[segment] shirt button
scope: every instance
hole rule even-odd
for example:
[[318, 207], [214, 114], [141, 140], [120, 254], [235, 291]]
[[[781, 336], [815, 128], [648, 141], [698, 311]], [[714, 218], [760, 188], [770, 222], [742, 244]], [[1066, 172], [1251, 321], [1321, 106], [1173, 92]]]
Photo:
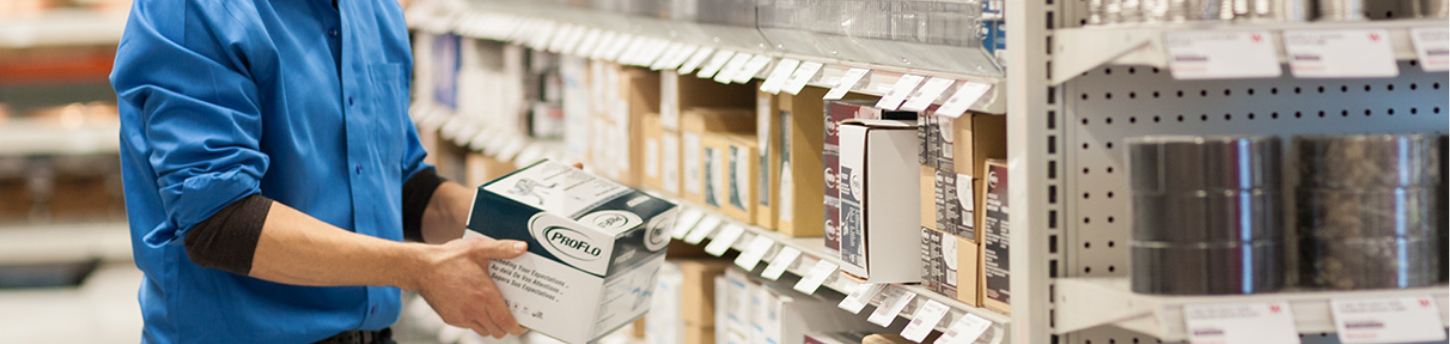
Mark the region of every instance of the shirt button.
[[339, 35], [339, 33], [338, 29], [333, 28], [328, 30], [328, 35], [331, 36], [335, 37]]
[[349, 106], [354, 104], [354, 98], [351, 96], [349, 96], [347, 100]]
[[361, 164], [357, 164], [355, 167], [355, 170], [357, 174], [361, 174], [363, 170], [363, 168]]
[[370, 314], [372, 315], [376, 315], [377, 311], [377, 306], [375, 305], [371, 307]]

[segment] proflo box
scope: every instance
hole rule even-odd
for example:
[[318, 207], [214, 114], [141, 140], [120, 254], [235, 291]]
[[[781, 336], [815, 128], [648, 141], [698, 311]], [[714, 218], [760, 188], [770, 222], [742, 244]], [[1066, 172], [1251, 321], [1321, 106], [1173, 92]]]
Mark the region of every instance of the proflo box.
[[864, 278], [870, 283], [912, 283], [920, 281], [920, 243], [918, 239], [919, 221], [919, 169], [914, 163], [917, 144], [916, 123], [914, 119], [908, 121], [882, 120], [849, 120], [840, 124], [841, 172], [840, 191], [841, 227], [839, 252], [843, 272]]
[[586, 343], [630, 323], [648, 310], [656, 276], [664, 257], [677, 209], [675, 204], [560, 163], [543, 160], [481, 186], [476, 194], [468, 228], [487, 237], [523, 241], [529, 244], [528, 252], [515, 259], [492, 261], [489, 265], [493, 279], [520, 324], [537, 332], [571, 343]]

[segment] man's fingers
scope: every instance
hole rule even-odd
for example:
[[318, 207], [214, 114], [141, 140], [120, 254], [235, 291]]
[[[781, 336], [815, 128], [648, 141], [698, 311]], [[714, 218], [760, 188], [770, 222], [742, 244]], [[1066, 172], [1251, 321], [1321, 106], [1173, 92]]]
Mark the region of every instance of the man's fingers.
[[519, 325], [517, 321], [512, 314], [507, 304], [503, 301], [502, 296], [498, 292], [492, 281], [488, 281], [483, 289], [488, 294], [494, 294], [486, 297], [484, 304], [486, 311], [494, 324], [507, 333], [514, 335], [519, 335], [523, 333], [523, 329]]
[[478, 258], [487, 259], [511, 259], [517, 257], [527, 251], [527, 244], [521, 241], [507, 240], [498, 240], [494, 241], [484, 240], [480, 240], [474, 250]]
[[577, 169], [581, 169], [581, 171], [584, 167], [584, 165], [582, 163], [578, 162], [574, 163], [573, 162], [572, 166]]

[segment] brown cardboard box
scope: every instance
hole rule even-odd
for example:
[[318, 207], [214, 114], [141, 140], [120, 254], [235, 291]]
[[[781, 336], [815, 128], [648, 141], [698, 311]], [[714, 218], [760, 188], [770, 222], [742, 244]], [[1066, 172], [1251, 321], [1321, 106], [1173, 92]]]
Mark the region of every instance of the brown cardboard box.
[[19, 221], [27, 219], [29, 216], [33, 207], [34, 201], [26, 182], [23, 178], [0, 179], [0, 222]]
[[679, 266], [683, 279], [681, 286], [681, 317], [688, 326], [710, 327], [715, 326], [715, 292], [715, 277], [721, 275], [733, 263], [728, 260], [713, 259], [715, 260], [681, 260], [673, 261]]
[[667, 195], [678, 196], [682, 194], [681, 184], [682, 176], [682, 161], [681, 134], [677, 131], [666, 129], [662, 129], [660, 137], [660, 173], [661, 191]]
[[675, 72], [671, 71], [661, 73], [661, 89], [659, 110], [662, 115], [662, 125], [669, 130], [684, 130], [680, 127], [685, 110], [693, 108], [732, 108], [749, 110], [754, 102], [754, 89], [748, 85], [729, 85], [717, 83], [711, 80], [698, 78], [693, 75], [679, 75]]
[[721, 134], [727, 143], [724, 159], [726, 164], [722, 165], [725, 171], [722, 175], [725, 188], [720, 190], [722, 213], [743, 222], [751, 222], [757, 218], [759, 187], [759, 150], [754, 136], [739, 134]]
[[823, 235], [823, 219], [824, 208], [818, 197], [824, 193], [823, 157], [824, 127], [823, 97], [827, 89], [806, 86], [798, 95], [780, 94], [777, 98], [777, 115], [785, 140], [782, 144], [780, 194], [776, 230], [794, 237], [819, 237]]
[[980, 282], [983, 278], [983, 274], [980, 244], [976, 241], [960, 237], [955, 237], [957, 241], [957, 286], [956, 299], [974, 307], [980, 307], [982, 294]]
[[660, 122], [660, 116], [656, 113], [642, 114], [639, 128], [641, 129], [639, 137], [643, 142], [637, 146], [640, 150], [635, 156], [642, 157], [642, 164], [640, 173], [642, 185], [653, 190], [664, 190], [662, 167], [664, 159], [661, 154], [664, 132]]
[[630, 332], [630, 337], [637, 339], [644, 339], [646, 334], [646, 317], [642, 316], [634, 321], [631, 325]]
[[987, 161], [983, 174], [987, 190], [983, 208], [984, 218], [982, 247], [983, 277], [981, 282], [983, 293], [982, 302], [985, 307], [1005, 313], [1010, 313], [1010, 277], [1009, 248], [1010, 232], [1008, 204], [1008, 170], [1004, 160], [991, 159]]
[[935, 187], [934, 183], [936, 170], [933, 166], [921, 165], [919, 174], [920, 182], [920, 199], [919, 203], [920, 211], [920, 225], [925, 228], [936, 230], [941, 230], [937, 225], [936, 221], [937, 217], [936, 211], [935, 192]]
[[780, 192], [779, 186], [781, 159], [782, 125], [775, 114], [777, 110], [776, 103], [776, 96], [765, 92], [758, 92], [757, 97], [756, 131], [755, 140], [758, 154], [756, 183], [757, 187], [754, 192], [757, 200], [757, 207], [754, 218], [753, 223], [762, 228], [774, 230], [776, 226], [778, 200]]
[[[705, 136], [723, 133], [750, 133], [754, 131], [754, 113], [748, 110], [709, 108], [693, 108], [685, 111], [681, 119], [680, 125], [682, 129], [680, 142], [681, 154], [681, 193], [686, 200], [709, 205], [709, 200], [706, 199], [706, 185]], [[728, 151], [728, 143], [718, 148]], [[749, 222], [754, 219], [745, 219]]]
[[714, 344], [716, 341], [715, 327], [709, 327], [686, 325], [683, 330], [685, 343], [692, 344]]
[[620, 123], [620, 115], [612, 115], [617, 130], [626, 130], [614, 136], [616, 141], [621, 140], [625, 142], [616, 142], [605, 148], [622, 149], [629, 153], [620, 162], [627, 162], [613, 179], [629, 186], [639, 186], [644, 178], [645, 158], [644, 154], [634, 154], [644, 152], [645, 140], [634, 139], [643, 135], [647, 121], [646, 117], [659, 112], [660, 78], [654, 72], [636, 67], [621, 67], [618, 86], [620, 98], [624, 101], [624, 123]]
[[[997, 115], [972, 115], [971, 146], [971, 154], [972, 166], [970, 171], [977, 173], [985, 171], [988, 159], [1007, 159], [1007, 138], [1006, 117]], [[981, 243], [984, 239], [983, 222], [985, 214], [984, 201], [986, 196], [985, 177], [979, 176], [973, 179], [975, 230], [974, 240]]]

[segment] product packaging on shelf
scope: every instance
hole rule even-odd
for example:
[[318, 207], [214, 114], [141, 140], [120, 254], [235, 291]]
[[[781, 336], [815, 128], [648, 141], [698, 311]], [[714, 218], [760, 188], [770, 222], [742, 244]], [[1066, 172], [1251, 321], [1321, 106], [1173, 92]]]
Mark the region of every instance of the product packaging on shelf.
[[706, 165], [713, 162], [705, 158], [706, 148], [705, 136], [716, 134], [745, 133], [754, 133], [754, 113], [746, 109], [722, 108], [692, 108], [684, 111], [680, 119], [681, 135], [681, 149], [682, 193], [685, 199], [700, 204], [709, 204], [706, 195], [707, 173], [718, 173], [723, 171], [707, 171]]
[[840, 170], [841, 159], [840, 134], [841, 122], [853, 119], [881, 119], [885, 118], [914, 121], [909, 127], [913, 129], [911, 146], [904, 147], [907, 156], [912, 156], [917, 146], [915, 129], [916, 113], [903, 111], [884, 111], [874, 107], [875, 101], [860, 99], [827, 101], [825, 105], [823, 157], [824, 194], [824, 217], [823, 226], [826, 250], [830, 253], [837, 254], [841, 252], [841, 232], [843, 211], [841, 201], [840, 184], [844, 174]]
[[781, 93], [776, 97], [778, 122], [781, 126], [783, 141], [781, 145], [779, 195], [776, 230], [792, 237], [819, 237], [823, 235], [823, 224], [820, 220], [824, 213], [822, 202], [803, 201], [824, 194], [822, 169], [824, 116], [822, 98], [827, 90], [814, 87], [805, 87], [796, 95]]
[[747, 273], [739, 269], [729, 268], [722, 277], [724, 282], [724, 291], [716, 290], [723, 296], [716, 299], [724, 301], [717, 304], [717, 317], [716, 321], [717, 337], [717, 343], [738, 343], [743, 344], [748, 343], [750, 331], [748, 321], [752, 314], [749, 302], [750, 288], [752, 284], [749, 280]]
[[557, 162], [542, 161], [478, 187], [468, 227], [472, 232], [496, 239], [520, 240], [528, 244], [528, 252], [515, 259], [493, 261], [490, 265], [491, 275], [521, 326], [570, 343], [592, 341], [630, 322], [648, 310], [656, 275], [663, 260], [677, 210], [675, 204]]
[[[838, 309], [838, 302], [817, 296], [807, 296], [794, 291], [788, 283], [751, 278], [742, 269], [730, 268], [727, 274], [727, 283], [744, 282], [743, 286], [734, 286], [726, 292], [744, 294], [729, 296], [725, 299], [737, 299], [742, 302], [730, 304], [741, 308], [728, 312], [726, 318], [740, 315], [747, 332], [735, 337], [737, 343], [759, 343], [804, 344], [807, 331], [827, 331], [884, 330], [861, 317]], [[735, 321], [731, 318], [724, 321]]]
[[956, 277], [956, 289], [955, 299], [971, 306], [978, 307], [982, 306], [983, 291], [981, 285], [983, 266], [981, 251], [982, 243], [977, 241], [961, 237], [954, 237], [957, 241], [956, 252]]
[[[927, 228], [921, 228], [921, 235], [922, 285], [927, 288], [944, 296], [955, 298], [958, 296], [958, 287], [961, 276], [959, 272], [959, 241], [957, 236]], [[975, 283], [975, 275], [970, 280]], [[976, 250], [970, 250], [972, 254]], [[972, 288], [976, 288], [973, 282]]]
[[716, 276], [721, 276], [732, 263], [728, 260], [681, 260], [676, 262], [683, 278], [680, 303], [676, 306], [680, 308], [681, 319], [688, 325], [704, 327], [712, 327], [716, 326], [715, 317], [715, 286], [713, 282]]
[[638, 138], [644, 142], [636, 146], [642, 150], [633, 155], [642, 157], [641, 185], [653, 190], [665, 190], [662, 166], [665, 162], [662, 155], [662, 144], [665, 133], [660, 123], [660, 116], [656, 113], [646, 113], [641, 118], [639, 127], [642, 131]]
[[919, 172], [911, 162], [916, 146], [916, 124], [914, 118], [909, 120], [849, 120], [841, 123], [839, 140], [841, 157], [839, 183], [841, 220], [839, 256], [842, 262], [842, 270], [849, 274], [860, 277], [871, 283], [912, 283], [920, 281], [920, 244], [914, 235], [920, 229], [919, 210], [913, 209], [919, 201]]
[[754, 220], [756, 207], [755, 196], [755, 179], [758, 175], [757, 158], [754, 138], [745, 135], [726, 133], [705, 133], [702, 140], [704, 165], [704, 203], [707, 207], [719, 211], [732, 218], [747, 223]]
[[[980, 243], [984, 241], [984, 221], [986, 214], [984, 210], [987, 190], [985, 174], [987, 162], [993, 159], [1007, 160], [1007, 139], [1006, 116], [992, 115], [971, 115], [970, 135], [958, 131], [957, 146], [961, 147], [969, 139], [971, 148], [958, 148], [954, 150], [957, 154], [954, 165], [958, 167], [958, 195], [971, 195], [972, 203], [972, 236], [959, 231], [958, 235]], [[962, 190], [961, 185], [966, 180], [971, 180], [970, 189]], [[967, 201], [964, 196], [957, 196], [965, 208]], [[971, 177], [970, 173], [977, 173], [979, 177]], [[963, 115], [963, 120], [969, 115]]]
[[784, 140], [783, 126], [776, 115], [776, 95], [764, 92], [758, 92], [756, 103], [756, 134], [755, 138], [758, 157], [757, 161], [756, 194], [757, 204], [753, 223], [762, 228], [775, 230], [778, 213], [780, 189], [782, 144]]
[[935, 178], [936, 170], [933, 166], [921, 165], [919, 168], [919, 206], [920, 227], [940, 230], [937, 223], [937, 203], [935, 195]]
[[749, 110], [755, 102], [755, 89], [746, 85], [729, 85], [717, 83], [711, 80], [697, 78], [693, 75], [680, 75], [673, 71], [661, 72], [661, 88], [659, 98], [660, 113], [662, 114], [662, 125], [669, 130], [683, 130], [685, 112], [694, 108], [729, 108]]
[[984, 237], [982, 250], [983, 272], [983, 305], [990, 309], [1010, 314], [1010, 289], [1009, 254], [1010, 228], [1008, 218], [1008, 169], [1004, 160], [988, 160], [983, 174], [986, 181], [986, 195], [984, 203]]

